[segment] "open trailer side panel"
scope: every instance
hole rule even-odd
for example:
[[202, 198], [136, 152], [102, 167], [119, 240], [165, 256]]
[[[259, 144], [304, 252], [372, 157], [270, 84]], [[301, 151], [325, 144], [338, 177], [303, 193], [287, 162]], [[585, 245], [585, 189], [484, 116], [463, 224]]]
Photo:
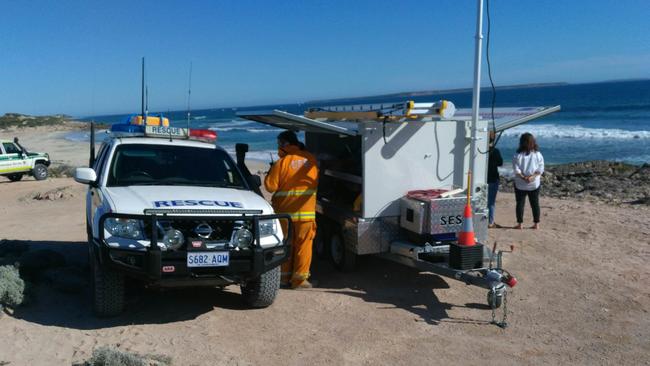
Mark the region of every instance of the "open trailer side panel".
[[[362, 215], [365, 218], [400, 216], [400, 200], [407, 191], [437, 188], [467, 188], [466, 171], [470, 164], [469, 121], [446, 121], [424, 122], [415, 121], [402, 123], [386, 123], [385, 128], [379, 123], [365, 123], [361, 132], [363, 139], [363, 206]], [[487, 122], [479, 120], [479, 129], [476, 158], [478, 170], [472, 174], [479, 190], [474, 193], [476, 200], [487, 194], [486, 184], [487, 162], [486, 155], [479, 153], [487, 151]]]

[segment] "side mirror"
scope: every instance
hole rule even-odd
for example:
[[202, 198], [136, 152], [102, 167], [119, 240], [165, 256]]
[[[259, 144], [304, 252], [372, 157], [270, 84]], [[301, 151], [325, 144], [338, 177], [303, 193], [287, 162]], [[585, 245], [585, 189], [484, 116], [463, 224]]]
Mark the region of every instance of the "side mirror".
[[246, 154], [249, 150], [249, 146], [248, 144], [240, 143], [236, 143], [235, 147], [236, 153], [236, 160], [238, 165], [244, 165], [245, 163]]
[[84, 184], [90, 184], [94, 183], [97, 179], [97, 176], [95, 171], [91, 168], [76, 168], [74, 175], [74, 178], [76, 182]]
[[261, 177], [258, 175], [255, 174], [250, 176], [250, 181], [256, 185], [258, 187], [260, 187], [262, 184]]

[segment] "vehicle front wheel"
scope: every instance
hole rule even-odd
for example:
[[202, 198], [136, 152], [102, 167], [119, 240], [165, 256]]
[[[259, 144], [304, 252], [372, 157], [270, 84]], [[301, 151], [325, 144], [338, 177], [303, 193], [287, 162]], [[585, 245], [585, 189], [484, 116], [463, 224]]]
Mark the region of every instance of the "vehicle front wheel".
[[17, 173], [19, 174], [12, 174], [7, 176], [8, 179], [13, 182], [20, 181], [22, 179], [23, 175], [22, 173]]
[[262, 308], [270, 306], [273, 303], [279, 289], [281, 277], [280, 266], [278, 266], [262, 274], [257, 278], [249, 281], [241, 285], [241, 291], [244, 302], [249, 306], [255, 308]]
[[124, 288], [125, 284], [123, 274], [101, 266], [93, 255], [89, 259], [91, 264], [93, 291], [93, 301], [95, 314], [100, 317], [107, 317], [119, 315], [123, 310], [124, 306], [125, 292]]
[[42, 164], [35, 164], [35, 165], [32, 171], [32, 174], [36, 180], [45, 180], [48, 176], [48, 170], [46, 166]]

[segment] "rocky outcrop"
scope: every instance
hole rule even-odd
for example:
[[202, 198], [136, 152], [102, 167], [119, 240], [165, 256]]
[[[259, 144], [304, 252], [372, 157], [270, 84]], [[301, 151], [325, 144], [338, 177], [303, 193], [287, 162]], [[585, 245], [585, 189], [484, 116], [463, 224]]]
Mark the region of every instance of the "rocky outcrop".
[[[541, 195], [559, 198], [571, 198], [596, 202], [621, 204], [650, 204], [650, 164], [647, 163], [641, 166], [636, 166], [623, 163], [603, 161], [590, 161], [585, 162], [555, 165], [548, 165], [542, 179]], [[511, 178], [501, 177], [500, 191], [514, 192], [514, 184]]]

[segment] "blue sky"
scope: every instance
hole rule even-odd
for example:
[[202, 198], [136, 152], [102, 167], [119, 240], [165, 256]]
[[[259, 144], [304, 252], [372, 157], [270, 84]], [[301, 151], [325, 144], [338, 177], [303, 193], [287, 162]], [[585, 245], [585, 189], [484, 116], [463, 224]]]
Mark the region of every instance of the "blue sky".
[[[300, 1], [79, 1], [4, 1], [0, 15], [0, 113], [15, 112], [34, 114], [64, 113], [79, 116], [85, 115], [138, 112], [140, 108], [140, 57], [147, 56], [150, 110], [185, 109], [189, 66], [193, 62], [192, 106], [198, 108], [298, 102], [312, 99], [357, 96], [406, 91], [468, 87], [472, 84], [476, 0], [407, 1], [354, 0]], [[538, 82], [584, 82], [625, 78], [650, 78], [650, 37], [648, 27], [650, 0], [533, 1], [529, 0], [491, 0], [492, 35], [491, 58], [496, 85]], [[487, 84], [487, 74], [483, 72], [483, 83]]]

